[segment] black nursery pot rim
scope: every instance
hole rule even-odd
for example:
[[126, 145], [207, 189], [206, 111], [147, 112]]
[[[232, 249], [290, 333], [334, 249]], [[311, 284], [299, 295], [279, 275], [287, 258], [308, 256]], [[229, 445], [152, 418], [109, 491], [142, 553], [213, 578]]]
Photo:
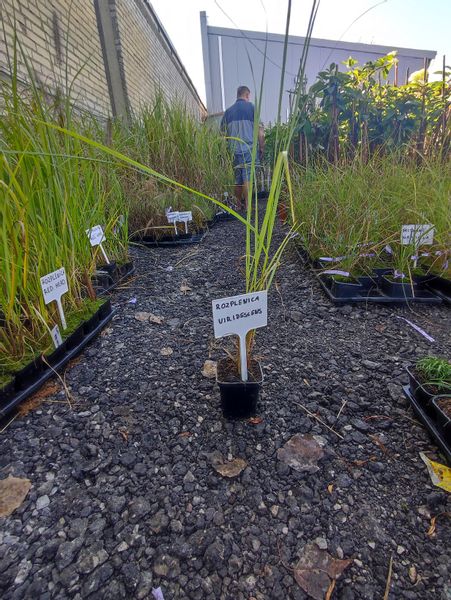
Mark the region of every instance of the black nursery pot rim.
[[241, 380], [223, 381], [217, 373], [216, 379], [220, 392], [223, 416], [227, 419], [235, 420], [242, 419], [247, 419], [257, 414], [257, 405], [261, 388], [263, 383], [263, 372], [260, 363], [255, 362], [258, 367], [259, 375], [257, 380], [245, 382]]

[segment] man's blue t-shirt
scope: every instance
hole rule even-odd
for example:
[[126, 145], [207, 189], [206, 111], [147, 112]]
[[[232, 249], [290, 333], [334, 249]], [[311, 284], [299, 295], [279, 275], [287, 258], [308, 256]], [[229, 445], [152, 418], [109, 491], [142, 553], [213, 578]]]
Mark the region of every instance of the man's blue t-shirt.
[[239, 155], [250, 156], [252, 151], [253, 139], [254, 117], [254, 105], [246, 100], [239, 98], [233, 105], [226, 110], [221, 121], [221, 130], [228, 136], [240, 138], [241, 142], [234, 140], [228, 140], [229, 146], [234, 155]]

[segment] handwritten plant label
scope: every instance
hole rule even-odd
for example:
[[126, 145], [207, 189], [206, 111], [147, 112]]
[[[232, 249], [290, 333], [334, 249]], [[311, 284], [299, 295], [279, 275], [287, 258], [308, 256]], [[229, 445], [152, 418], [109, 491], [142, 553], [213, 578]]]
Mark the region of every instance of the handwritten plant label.
[[55, 325], [51, 330], [51, 335], [54, 345], [56, 349], [60, 346], [62, 345], [63, 341], [58, 325]]
[[423, 245], [430, 245], [433, 243], [434, 233], [434, 226], [427, 224], [411, 224], [407, 225], [403, 225], [401, 233], [401, 245], [415, 245], [415, 247]]
[[240, 340], [241, 377], [243, 381], [248, 381], [246, 343], [246, 334], [250, 331], [267, 325], [267, 290], [239, 295], [220, 299], [212, 301], [212, 305], [214, 329], [215, 338], [220, 338], [232, 335], [238, 335]]
[[192, 221], [193, 220], [192, 213], [191, 211], [186, 211], [182, 212], [179, 212], [179, 215], [178, 220], [185, 223], [185, 233], [188, 233], [188, 222]]
[[102, 245], [103, 242], [106, 241], [106, 238], [102, 228], [99, 224], [95, 226], [86, 230], [86, 232], [90, 240], [90, 243], [93, 247], [98, 245], [104, 257], [107, 264], [111, 264]]
[[68, 283], [64, 267], [59, 269], [40, 278], [40, 281], [45, 303], [46, 305], [53, 301], [56, 301], [63, 329], [66, 329], [66, 322], [61, 300], [62, 295], [68, 291]]

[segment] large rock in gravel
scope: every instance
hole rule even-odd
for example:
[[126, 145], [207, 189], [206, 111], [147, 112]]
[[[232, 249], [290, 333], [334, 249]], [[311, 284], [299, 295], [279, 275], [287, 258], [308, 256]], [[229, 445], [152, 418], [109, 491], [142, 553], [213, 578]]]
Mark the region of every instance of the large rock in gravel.
[[324, 455], [323, 448], [327, 442], [321, 436], [306, 434], [296, 434], [281, 448], [277, 452], [278, 459], [296, 471], [314, 473], [319, 470], [317, 463]]

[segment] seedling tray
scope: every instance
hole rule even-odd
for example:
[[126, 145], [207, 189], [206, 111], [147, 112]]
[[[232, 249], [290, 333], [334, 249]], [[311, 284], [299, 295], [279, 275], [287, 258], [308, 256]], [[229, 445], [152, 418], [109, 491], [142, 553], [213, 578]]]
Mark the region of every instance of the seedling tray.
[[338, 285], [331, 276], [320, 273], [316, 273], [318, 280], [326, 294], [332, 302], [337, 304], [350, 303], [374, 303], [397, 304], [415, 303], [436, 304], [442, 303], [442, 299], [429, 290], [423, 289], [417, 289], [414, 296], [409, 297], [404, 295], [390, 294], [385, 293], [379, 286], [369, 287], [359, 283], [348, 283], [342, 282]]
[[451, 465], [451, 444], [448, 443], [443, 432], [443, 431], [437, 421], [429, 416], [425, 411], [421, 404], [414, 398], [410, 391], [409, 386], [404, 386], [403, 389], [404, 393], [409, 401], [414, 411], [426, 427], [442, 452], [446, 458], [447, 462]]
[[441, 298], [446, 304], [451, 305], [451, 281], [447, 279], [437, 276], [431, 276], [425, 283], [426, 288]]
[[135, 273], [135, 267], [132, 261], [116, 267], [112, 270], [107, 270], [101, 267], [97, 270], [92, 278], [93, 286], [98, 296], [103, 296], [112, 292], [112, 291]]
[[64, 368], [66, 364], [81, 352], [89, 342], [97, 336], [100, 332], [111, 320], [116, 312], [111, 308], [111, 303], [108, 299], [91, 318], [83, 323], [53, 352], [45, 358], [45, 363], [40, 356], [34, 360], [16, 374], [13, 381], [0, 389], [0, 418], [2, 418], [22, 402], [37, 391], [44, 383]]
[[201, 242], [207, 231], [203, 231], [198, 233], [180, 234], [177, 236], [174, 235], [161, 237], [160, 239], [155, 239], [154, 237], [148, 236], [132, 240], [134, 243], [148, 247], [169, 247], [189, 245]]

